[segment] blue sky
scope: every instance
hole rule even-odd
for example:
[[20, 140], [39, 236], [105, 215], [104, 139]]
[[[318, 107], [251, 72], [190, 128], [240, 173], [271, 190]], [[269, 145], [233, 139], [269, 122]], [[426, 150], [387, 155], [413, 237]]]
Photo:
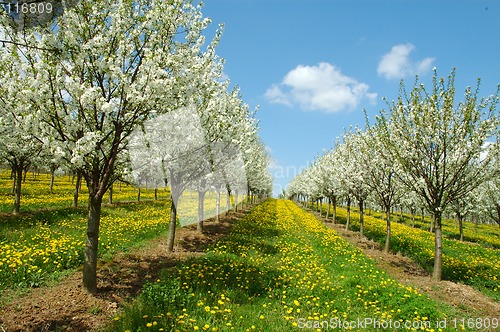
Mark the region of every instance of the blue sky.
[[494, 0], [443, 1], [373, 0], [358, 1], [310, 0], [208, 0], [204, 2], [203, 14], [213, 19], [212, 30], [221, 22], [226, 27], [217, 53], [226, 60], [225, 71], [232, 83], [240, 86], [244, 100], [251, 107], [261, 106], [257, 116], [260, 121], [262, 139], [269, 148], [273, 161], [271, 171], [274, 175], [275, 193], [279, 193], [300, 169], [312, 161], [322, 150], [331, 148], [336, 137], [340, 136], [349, 125], [364, 124], [364, 108], [371, 119], [386, 105], [382, 98], [396, 99], [401, 78], [411, 87], [417, 73], [424, 84], [428, 84], [435, 66], [440, 76], [446, 76], [456, 67], [456, 86], [459, 98], [466, 86], [475, 86], [477, 78], [481, 78], [481, 95], [493, 94], [500, 81], [500, 1]]

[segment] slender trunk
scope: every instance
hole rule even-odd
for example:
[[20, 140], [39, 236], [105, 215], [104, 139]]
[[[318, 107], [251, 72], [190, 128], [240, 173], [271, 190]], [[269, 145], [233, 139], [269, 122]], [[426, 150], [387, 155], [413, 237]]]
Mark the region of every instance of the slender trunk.
[[238, 193], [239, 192], [235, 191], [234, 202], [234, 207], [235, 205], [234, 209], [236, 213], [238, 210]]
[[323, 204], [323, 200], [321, 197], [319, 200], [319, 207], [320, 217], [322, 216]]
[[360, 231], [360, 238], [363, 239], [364, 233], [364, 202], [365, 201], [361, 200], [359, 202], [359, 213]]
[[138, 185], [137, 192], [137, 202], [140, 202], [141, 194], [141, 190], [140, 185]]
[[230, 197], [231, 193], [230, 190], [227, 190], [227, 195], [226, 206], [227, 210], [226, 211], [226, 215], [229, 215], [231, 207], [231, 201]]
[[457, 217], [459, 225], [460, 241], [464, 241], [463, 234], [463, 215], [461, 213], [457, 213]]
[[424, 210], [425, 209], [421, 208], [421, 222], [424, 223]]
[[108, 194], [108, 204], [113, 204], [113, 186], [114, 185], [110, 186]]
[[50, 180], [49, 189], [51, 195], [53, 193], [53, 189], [55, 176], [55, 171], [52, 171], [51, 169], [50, 176]]
[[100, 220], [102, 197], [97, 197], [93, 194], [89, 194], [89, 203], [88, 222], [86, 236], [86, 243], [84, 264], [83, 271], [83, 284], [86, 291], [94, 295], [97, 291], [97, 266], [98, 250], [99, 232]]
[[328, 206], [326, 214], [326, 219], [328, 219], [331, 211], [331, 198], [328, 198]]
[[220, 190], [218, 190], [216, 196], [216, 215], [215, 219], [217, 223], [218, 222], [221, 220], [219, 219], [220, 211], [221, 195]]
[[159, 188], [155, 187], [154, 192], [154, 200], [157, 201], [158, 199], [158, 189]]
[[435, 238], [435, 255], [433, 272], [432, 279], [439, 282], [442, 278], [442, 238], [441, 217], [440, 213], [433, 213], [433, 219]]
[[171, 206], [170, 217], [168, 233], [167, 238], [167, 252], [171, 252], [173, 251], [177, 221], [177, 214], [175, 202], [174, 198], [171, 194], [171, 201], [172, 199]]
[[333, 197], [332, 203], [333, 207], [333, 210], [332, 221], [334, 225], [336, 222], [336, 213], [337, 203], [337, 199], [336, 195], [334, 196]]
[[78, 205], [79, 191], [81, 187], [82, 177], [82, 175], [79, 171], [77, 175], [75, 190], [74, 191], [73, 203], [72, 206], [75, 207], [79, 206]]
[[385, 242], [384, 251], [385, 253], [389, 253], [390, 247], [391, 226], [390, 217], [390, 207], [387, 207], [386, 210], [386, 238]]
[[349, 196], [347, 199], [347, 216], [346, 225], [345, 229], [347, 230], [349, 229], [350, 219], [350, 211], [351, 199]]
[[412, 216], [411, 214], [412, 222], [412, 228], [416, 227], [415, 226], [415, 213], [416, 212], [412, 211]]
[[198, 218], [197, 231], [201, 233], [203, 233], [203, 229], [204, 211], [204, 207], [205, 191], [198, 191]]
[[[28, 168], [26, 168], [26, 171], [25, 169], [24, 174], [22, 182], [25, 183], [26, 183], [26, 177], [28, 172]], [[36, 180], [36, 176], [34, 176], [34, 180]], [[35, 175], [35, 170], [34, 173]]]
[[16, 182], [15, 195], [14, 208], [13, 213], [15, 214], [19, 214], [20, 210], [21, 200], [21, 190], [23, 174], [23, 167], [22, 163], [19, 164], [15, 170], [17, 174], [16, 175]]
[[217, 195], [215, 199], [215, 221], [217, 222], [221, 221], [219, 220], [220, 210], [220, 190], [217, 190]]

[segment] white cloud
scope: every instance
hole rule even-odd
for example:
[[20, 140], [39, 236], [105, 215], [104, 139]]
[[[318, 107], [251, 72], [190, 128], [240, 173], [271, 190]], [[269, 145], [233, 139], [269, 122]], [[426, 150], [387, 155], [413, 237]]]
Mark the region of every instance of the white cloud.
[[265, 96], [270, 102], [282, 104], [289, 106], [298, 104], [303, 110], [322, 110], [328, 112], [338, 112], [344, 110], [351, 110], [357, 107], [363, 99], [368, 99], [371, 103], [375, 103], [377, 94], [368, 92], [369, 86], [343, 74], [340, 70], [330, 63], [322, 62], [315, 66], [308, 66], [300, 65], [286, 74], [281, 84], [274, 84], [266, 91]]
[[265, 96], [267, 99], [274, 103], [283, 104], [288, 106], [292, 105], [287, 94], [283, 92], [278, 84], [274, 84], [266, 91]]
[[428, 57], [420, 61], [411, 61], [410, 56], [411, 52], [415, 50], [415, 46], [410, 43], [405, 44], [399, 44], [392, 47], [390, 52], [389, 52], [382, 57], [377, 69], [378, 74], [388, 79], [399, 79], [409, 76], [422, 74], [429, 71], [435, 59]]

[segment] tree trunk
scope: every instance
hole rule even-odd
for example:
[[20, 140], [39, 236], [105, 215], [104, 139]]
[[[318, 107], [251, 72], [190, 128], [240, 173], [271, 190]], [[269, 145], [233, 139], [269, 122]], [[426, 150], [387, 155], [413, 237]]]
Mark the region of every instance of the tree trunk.
[[98, 245], [100, 218], [102, 197], [97, 197], [89, 193], [89, 203], [88, 222], [86, 236], [86, 243], [84, 264], [83, 271], [83, 281], [84, 289], [91, 294], [95, 294], [97, 291], [97, 275], [96, 277], [97, 269]]
[[441, 217], [441, 213], [434, 213], [433, 218], [434, 229], [435, 235], [435, 255], [433, 272], [432, 279], [439, 282], [442, 278], [442, 238]]
[[141, 194], [141, 190], [140, 185], [138, 185], [137, 192], [137, 202], [140, 202]]
[[203, 233], [203, 229], [204, 211], [204, 205], [205, 191], [198, 191], [198, 218], [197, 231], [201, 233]]
[[415, 226], [415, 212], [413, 209], [411, 217], [412, 219], [412, 228], [416, 227]]
[[385, 242], [384, 251], [385, 253], [389, 253], [390, 247], [391, 227], [390, 216], [390, 207], [387, 207], [386, 210], [386, 238]]
[[154, 193], [154, 200], [157, 201], [158, 199], [158, 190], [157, 186], [155, 186]]
[[463, 215], [461, 213], [457, 213], [457, 217], [459, 225], [460, 241], [464, 242], [463, 235]]
[[50, 176], [50, 180], [49, 189], [51, 195], [53, 193], [53, 189], [55, 176], [55, 171], [52, 171], [51, 169]]
[[328, 219], [331, 211], [331, 198], [328, 198], [328, 206], [326, 214], [326, 219]]
[[16, 173], [15, 180], [16, 178], [15, 197], [13, 214], [19, 214], [20, 210], [21, 200], [21, 190], [23, 175], [23, 165], [21, 161], [14, 170]]
[[349, 229], [350, 219], [350, 211], [351, 199], [349, 196], [347, 199], [347, 216], [346, 225], [345, 229], [347, 230]]
[[334, 195], [332, 200], [333, 210], [332, 221], [334, 225], [336, 222], [336, 211], [337, 203], [337, 199], [336, 195]]
[[238, 193], [239, 192], [235, 191], [234, 202], [234, 207], [235, 205], [234, 209], [236, 213], [238, 210]]
[[361, 200], [359, 202], [359, 213], [360, 231], [360, 238], [363, 239], [364, 233], [364, 202], [365, 201]]
[[177, 220], [177, 214], [175, 202], [174, 197], [171, 197], [172, 200], [171, 205], [170, 217], [168, 234], [167, 237], [167, 252], [172, 252], [173, 250], [174, 245], [175, 235]]
[[219, 217], [220, 213], [221, 195], [220, 190], [217, 191], [216, 200], [216, 214], [215, 218], [216, 222], [218, 222], [220, 221]]
[[226, 215], [229, 215], [231, 207], [231, 197], [230, 199], [231, 191], [229, 190], [227, 190], [227, 194], [226, 207], [227, 208]]
[[75, 207], [79, 206], [78, 205], [79, 192], [81, 185], [82, 179], [82, 175], [79, 171], [77, 175], [75, 190], [74, 191], [73, 203], [72, 206]]

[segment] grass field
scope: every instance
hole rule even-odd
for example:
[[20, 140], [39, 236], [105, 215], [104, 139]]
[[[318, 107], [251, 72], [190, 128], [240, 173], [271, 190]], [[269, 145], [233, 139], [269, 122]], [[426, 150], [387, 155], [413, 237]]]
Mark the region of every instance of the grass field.
[[[0, 223], [0, 289], [10, 288], [37, 287], [49, 280], [57, 277], [59, 273], [80, 266], [83, 262], [85, 243], [85, 232], [87, 224], [87, 190], [83, 183], [78, 208], [71, 207], [75, 185], [70, 176], [57, 176], [55, 182], [52, 194], [49, 190], [49, 174], [28, 174], [22, 189], [21, 214], [16, 216], [11, 214], [14, 198], [10, 191], [11, 180], [9, 172], [3, 171], [0, 175], [0, 212], [2, 216]], [[104, 204], [101, 218], [99, 251], [101, 258], [109, 257], [118, 251], [127, 251], [130, 247], [167, 232], [171, 202], [169, 190], [158, 189], [156, 201], [153, 189], [141, 189], [141, 200], [137, 203], [137, 189], [127, 184], [115, 184], [113, 194], [113, 205]], [[197, 193], [186, 192], [177, 205], [179, 224], [183, 226], [197, 222]], [[205, 201], [205, 219], [215, 215], [215, 194], [207, 193]], [[226, 195], [221, 195], [221, 212], [226, 211]]]
[[[478, 233], [469, 236], [477, 242], [460, 242], [453, 236], [448, 236], [453, 228], [453, 221], [444, 220], [444, 228], [446, 233], [443, 242], [443, 279], [461, 282], [472, 286], [496, 301], [500, 301], [500, 251], [492, 245], [498, 241], [499, 233], [498, 228], [493, 225], [480, 225]], [[427, 230], [428, 226], [420, 228], [414, 228], [405, 224], [391, 222], [391, 252], [399, 252], [411, 258], [428, 271], [432, 271], [434, 256], [434, 234]], [[376, 213], [374, 217], [365, 215], [364, 224], [364, 230], [365, 236], [382, 244], [385, 244], [386, 224]], [[359, 230], [359, 215], [355, 209], [351, 212], [351, 220], [350, 229]], [[347, 210], [337, 207], [337, 223], [346, 224]], [[470, 223], [467, 227], [473, 230], [475, 226]]]
[[136, 302], [118, 316], [110, 330], [116, 331], [283, 331], [303, 329], [328, 330], [336, 326], [356, 330], [360, 320], [366, 324], [360, 328], [373, 331], [392, 323], [392, 328], [403, 327], [416, 330], [433, 330], [437, 321], [453, 317], [456, 313], [448, 306], [435, 302], [411, 287], [400, 284], [375, 267], [375, 263], [330, 229], [326, 228], [312, 215], [303, 211], [292, 202], [271, 199], [258, 206], [248, 215], [236, 223], [228, 236], [210, 248], [205, 256], [182, 263], [164, 273], [157, 281], [146, 286]]
[[[325, 227], [313, 216], [289, 201], [269, 199], [237, 222], [229, 235], [212, 246], [203, 257], [191, 259], [165, 271], [156, 282], [147, 284], [139, 297], [114, 319], [109, 331], [283, 331], [306, 328], [326, 330], [336, 327], [355, 330], [361, 327], [366, 330], [377, 330], [382, 327], [435, 331], [437, 322], [460, 316], [454, 309], [432, 300], [411, 287], [400, 284], [376, 267], [375, 263], [333, 231]], [[40, 174], [34, 179], [30, 173], [23, 187], [22, 214], [15, 216], [10, 214], [13, 201], [8, 173], [2, 172], [0, 178], [0, 291], [40, 286], [81, 265], [83, 260], [86, 220], [86, 191], [83, 185], [79, 208], [71, 207], [74, 185], [69, 177], [57, 177], [53, 193], [49, 192], [48, 175]], [[114, 205], [103, 204], [100, 239], [100, 258], [108, 259], [120, 251], [126, 251], [166, 232], [170, 210], [169, 192], [160, 190], [156, 201], [153, 190], [142, 190], [141, 201], [137, 203], [137, 189], [123, 184], [114, 189]], [[492, 226], [478, 225], [479, 232], [466, 235], [475, 242], [462, 243], [454, 239], [453, 221], [445, 221], [448, 237], [444, 243], [444, 275], [446, 279], [468, 283], [498, 301], [499, 291], [500, 259]], [[429, 270], [432, 266], [433, 234], [427, 231], [425, 222], [415, 229], [403, 224], [393, 223], [392, 250], [407, 255]], [[187, 224], [195, 222], [197, 210], [197, 195], [188, 191], [180, 205], [179, 220]], [[375, 215], [365, 217], [365, 235], [383, 242], [386, 224]], [[214, 214], [215, 196], [208, 194], [205, 205], [205, 218]], [[352, 228], [358, 228], [358, 214], [352, 213]], [[345, 210], [338, 209], [338, 220], [345, 223]], [[356, 322], [356, 328], [351, 328], [351, 322]], [[466, 229], [474, 229], [471, 223]], [[224, 196], [221, 205], [225, 208]]]
[[[463, 221], [464, 241], [469, 242], [476, 243], [484, 247], [489, 248], [500, 249], [500, 229], [497, 224], [477, 224], [467, 221]], [[430, 216], [425, 216], [423, 220], [420, 215], [416, 215], [413, 222], [411, 215], [405, 213], [401, 216], [398, 212], [391, 215], [391, 220], [412, 227], [418, 228], [424, 230], [429, 231], [431, 220]], [[461, 238], [457, 221], [452, 219], [444, 219], [442, 228], [444, 237], [451, 239], [459, 240]], [[384, 218], [380, 212], [374, 212], [372, 216], [382, 219]]]

